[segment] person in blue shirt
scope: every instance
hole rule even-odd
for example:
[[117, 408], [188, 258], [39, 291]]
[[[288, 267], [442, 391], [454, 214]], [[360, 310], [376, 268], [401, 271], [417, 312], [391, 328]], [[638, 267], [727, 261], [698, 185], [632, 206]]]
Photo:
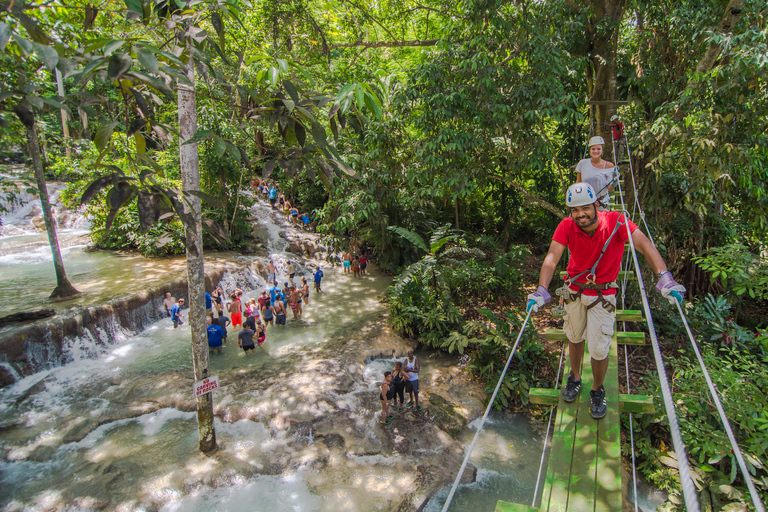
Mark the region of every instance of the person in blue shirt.
[[211, 295], [207, 292], [205, 294], [205, 301], [206, 315], [210, 316], [212, 320], [214, 317], [212, 311], [212, 299]]
[[183, 298], [181, 298], [171, 307], [170, 312], [171, 317], [173, 322], [174, 328], [176, 328], [181, 324], [183, 324], [182, 315], [180, 314], [180, 310], [184, 303], [185, 302]]
[[215, 349], [218, 353], [222, 353], [223, 342], [226, 338], [226, 334], [223, 328], [217, 324], [212, 324], [207, 327], [207, 333], [209, 348], [209, 353], [212, 353]]
[[321, 280], [324, 275], [322, 269], [318, 268], [314, 275], [314, 280], [315, 288], [316, 292], [321, 292]]
[[277, 195], [277, 191], [274, 187], [269, 190], [269, 194], [268, 197], [271, 205], [274, 210], [276, 207]]

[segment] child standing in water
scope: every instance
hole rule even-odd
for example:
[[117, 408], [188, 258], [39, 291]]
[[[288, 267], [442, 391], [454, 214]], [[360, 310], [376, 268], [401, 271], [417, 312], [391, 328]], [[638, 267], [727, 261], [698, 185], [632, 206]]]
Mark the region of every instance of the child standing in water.
[[351, 263], [351, 267], [353, 275], [355, 278], [359, 277], [360, 271], [359, 256], [355, 255], [352, 260]]
[[384, 380], [382, 383], [380, 390], [380, 398], [382, 406], [381, 417], [380, 423], [384, 425], [389, 425], [394, 416], [388, 416], [389, 401], [394, 397], [394, 388], [391, 384], [392, 377], [391, 372], [388, 371], [384, 373]]

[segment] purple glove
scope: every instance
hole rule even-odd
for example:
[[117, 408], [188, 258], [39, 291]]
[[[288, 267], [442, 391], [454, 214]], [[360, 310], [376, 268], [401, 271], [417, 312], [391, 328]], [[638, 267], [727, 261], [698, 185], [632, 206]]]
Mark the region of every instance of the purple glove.
[[686, 291], [685, 287], [676, 282], [673, 278], [671, 272], [665, 270], [662, 274], [656, 286], [656, 290], [661, 293], [664, 297], [668, 299], [670, 303], [674, 305], [675, 302], [682, 303]]
[[551, 302], [551, 296], [546, 288], [539, 286], [536, 292], [532, 294], [528, 295], [528, 304], [527, 302], [526, 313], [533, 309], [533, 312], [538, 312], [539, 307], [547, 303]]

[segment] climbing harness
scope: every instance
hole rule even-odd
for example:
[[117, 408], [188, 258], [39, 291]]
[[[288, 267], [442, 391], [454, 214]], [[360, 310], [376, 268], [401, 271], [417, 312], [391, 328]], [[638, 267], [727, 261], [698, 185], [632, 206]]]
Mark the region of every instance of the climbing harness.
[[[587, 307], [588, 311], [599, 303], [610, 312], [615, 311], [615, 306], [605, 299], [601, 291], [611, 288], [619, 288], [615, 282], [607, 283], [594, 283], [597, 268], [612, 239], [618, 231], [620, 226], [627, 224], [626, 217], [623, 223], [620, 216], [617, 221], [611, 234], [606, 241], [602, 249], [600, 254], [592, 267], [579, 273], [572, 277], [566, 276], [564, 285], [555, 291], [556, 295], [562, 297], [565, 303], [569, 303], [579, 298], [585, 289], [593, 290], [597, 291], [597, 299]], [[586, 275], [586, 283], [575, 282], [575, 280]], [[569, 287], [575, 286], [580, 289], [575, 292]]]
[[513, 357], [515, 354], [530, 317], [533, 310], [531, 307], [528, 311], [514, 345], [494, 391], [490, 399], [487, 407], [471, 444], [466, 454], [462, 464], [457, 474], [445, 503], [441, 512], [446, 512], [452, 500], [468, 462], [475, 445], [478, 440], [485, 422], [494, 402], [502, 383]]

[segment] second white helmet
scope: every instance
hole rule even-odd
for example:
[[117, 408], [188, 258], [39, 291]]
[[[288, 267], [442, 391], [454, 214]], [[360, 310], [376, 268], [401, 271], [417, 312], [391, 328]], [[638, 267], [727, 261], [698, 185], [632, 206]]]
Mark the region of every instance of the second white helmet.
[[590, 148], [596, 145], [605, 145], [605, 142], [602, 136], [594, 136], [589, 140], [589, 144], [588, 145]]

